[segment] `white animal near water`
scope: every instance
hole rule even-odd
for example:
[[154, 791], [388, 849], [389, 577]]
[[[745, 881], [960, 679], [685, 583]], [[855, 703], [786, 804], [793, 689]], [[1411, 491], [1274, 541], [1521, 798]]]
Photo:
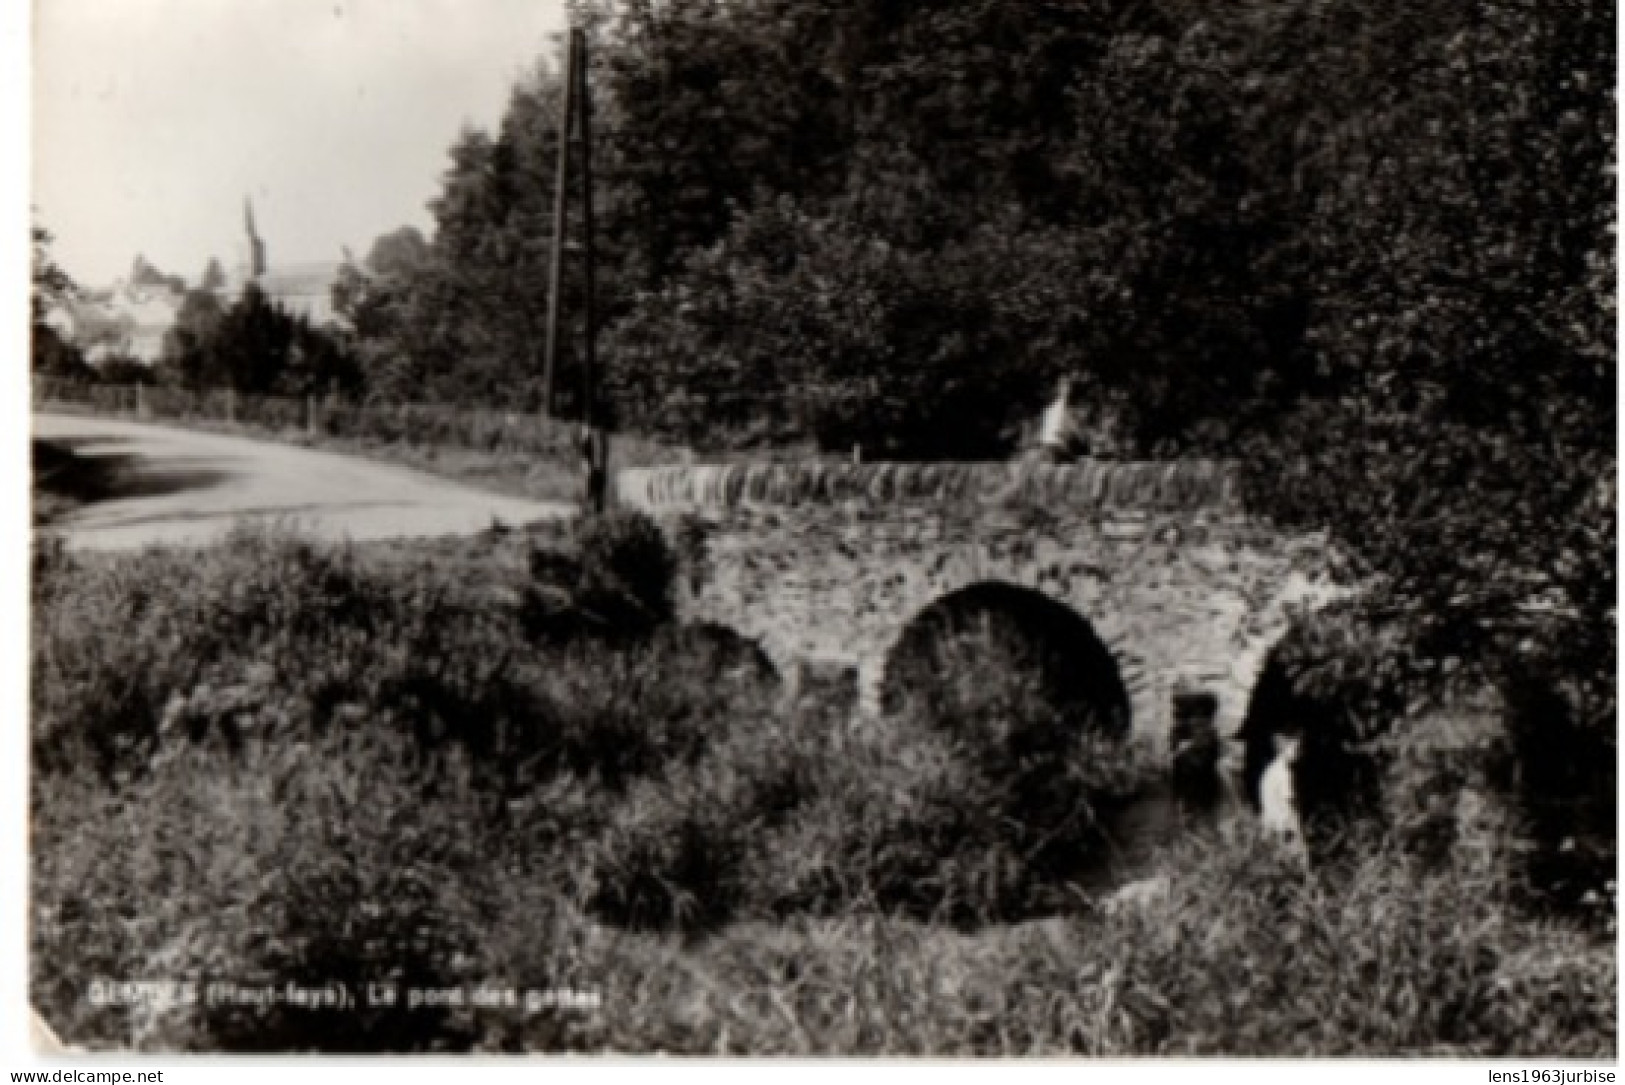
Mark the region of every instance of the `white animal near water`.
[[1294, 767], [1300, 752], [1301, 737], [1297, 735], [1276, 734], [1274, 738], [1275, 756], [1263, 773], [1259, 785], [1260, 814], [1262, 826], [1266, 835], [1274, 838], [1300, 856], [1306, 854], [1302, 826], [1297, 807], [1294, 782]]

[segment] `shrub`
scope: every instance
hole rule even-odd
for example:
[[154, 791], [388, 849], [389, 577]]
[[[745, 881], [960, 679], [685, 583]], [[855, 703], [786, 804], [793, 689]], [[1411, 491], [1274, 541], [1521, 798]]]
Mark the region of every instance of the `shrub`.
[[538, 642], [556, 645], [587, 637], [622, 642], [644, 638], [673, 616], [672, 588], [678, 561], [655, 522], [638, 513], [615, 512], [588, 516], [574, 523], [573, 546], [568, 549], [548, 546], [534, 548], [530, 556], [531, 580], [525, 590], [520, 616], [527, 635]]
[[[407, 561], [380, 567], [352, 550], [251, 533], [201, 555], [156, 552], [108, 561], [42, 547], [35, 555], [34, 786], [31, 797], [33, 1002], [73, 1042], [245, 1050], [553, 1049], [953, 1054], [1611, 1054], [1617, 970], [1611, 939], [1572, 921], [1524, 912], [1506, 866], [1455, 846], [1426, 859], [1369, 830], [1308, 871], [1242, 835], [1194, 835], [1157, 857], [1168, 893], [1137, 905], [1096, 909], [1074, 885], [1107, 846], [1111, 812], [1147, 778], [1141, 750], [1108, 731], [1075, 731], [1060, 719], [1044, 685], [1018, 669], [984, 669], [928, 712], [918, 703], [861, 729], [833, 704], [780, 705], [759, 657], [711, 632], [668, 625], [616, 643], [593, 637], [538, 649], [524, 638], [511, 596], [482, 594], [459, 568]], [[587, 1015], [366, 1007], [339, 1014], [249, 1003], [165, 1011], [90, 1005], [86, 984], [97, 977], [324, 983], [464, 988], [483, 982], [602, 991], [603, 1010]]]
[[632, 778], [658, 774], [672, 765], [693, 763], [716, 737], [727, 732], [735, 719], [763, 709], [768, 687], [760, 684], [731, 682], [707, 657], [690, 653], [679, 638], [667, 637], [611, 650], [580, 645], [556, 658], [544, 680], [560, 763], [574, 771], [593, 774], [607, 786], [618, 789]]
[[1512, 863], [1542, 907], [1557, 906], [1604, 918], [1611, 914], [1615, 868], [1616, 757], [1613, 731], [1581, 725], [1570, 699], [1548, 678], [1522, 673], [1493, 681], [1480, 675], [1431, 676], [1432, 692], [1424, 695], [1410, 670], [1425, 665], [1404, 659], [1408, 650], [1353, 603], [1330, 607], [1302, 622], [1277, 646], [1257, 685], [1243, 731], [1248, 737], [1248, 775], [1253, 785], [1268, 759], [1270, 730], [1283, 725], [1304, 728], [1304, 745], [1295, 776], [1312, 846], [1327, 847], [1351, 819], [1378, 819], [1423, 860], [1437, 860], [1458, 842], [1457, 807], [1464, 800], [1496, 808], [1502, 861]]
[[[1108, 917], [1104, 931], [1079, 931], [1094, 943], [1112, 946], [1120, 1013], [1113, 1048], [1163, 1054], [1310, 1055], [1419, 1053], [1504, 1056], [1521, 1053], [1599, 1053], [1613, 1046], [1612, 1002], [1617, 984], [1612, 955], [1575, 933], [1516, 918], [1504, 879], [1494, 870], [1461, 863], [1428, 871], [1370, 835], [1348, 848], [1342, 860], [1307, 877], [1297, 865], [1246, 838], [1188, 842], [1165, 860], [1174, 887], [1165, 903]], [[1520, 995], [1526, 950], [1537, 944], [1571, 962], [1574, 1003], [1542, 1012]]]
[[576, 542], [582, 569], [577, 605], [600, 616], [608, 628], [618, 630], [651, 628], [669, 619], [672, 613], [672, 587], [676, 566], [675, 557], [657, 525], [650, 518], [636, 512], [617, 512], [584, 518], [578, 525]]
[[[535, 651], [509, 595], [485, 592], [450, 562], [365, 564], [356, 551], [260, 530], [241, 530], [202, 556], [161, 551], [85, 563], [46, 545], [35, 552], [34, 764], [51, 771], [90, 761], [109, 773], [139, 771], [164, 731], [241, 743], [251, 735], [296, 740], [360, 716], [414, 735], [424, 749], [452, 743], [471, 751], [479, 765], [513, 784], [564, 768], [617, 781], [658, 770], [668, 759], [691, 757], [736, 701], [760, 697], [766, 675], [740, 669], [729, 651], [684, 632], [648, 639], [648, 606], [637, 604], [638, 638], [619, 627], [608, 645], [599, 637]], [[571, 565], [601, 598], [612, 575], [651, 590], [647, 559], [659, 540], [636, 527], [623, 533], [634, 542], [617, 550], [611, 529], [593, 534], [595, 559]]]
[[[917, 731], [904, 735], [891, 728], [885, 736], [850, 736], [844, 743], [827, 745], [812, 766], [801, 804], [790, 812], [757, 854], [753, 883], [761, 894], [762, 911], [777, 918], [799, 913], [826, 915], [864, 911], [968, 922], [996, 918], [1007, 906], [1008, 887], [1019, 880], [1019, 870], [999, 835], [986, 833], [987, 820], [979, 820], [980, 781], [964, 752], [940, 734]], [[998, 810], [987, 809], [987, 818], [998, 818]]]
[[[867, 841], [848, 840], [833, 853], [847, 852], [843, 868], [871, 871], [870, 889], [882, 905], [920, 916], [938, 915], [961, 924], [1013, 919], [1061, 907], [1067, 898], [1066, 881], [1104, 858], [1108, 843], [1106, 815], [1141, 791], [1152, 775], [1146, 751], [1128, 737], [1116, 677], [1087, 668], [1064, 677], [1059, 672], [1066, 644], [1099, 647], [1085, 628], [1059, 624], [1059, 615], [1038, 614], [1037, 640], [996, 610], [985, 621], [949, 622], [910, 656], [893, 688], [895, 710], [880, 732], [848, 743], [831, 761], [823, 801], [845, 808], [831, 819], [846, 834], [860, 827]], [[850, 855], [854, 843], [867, 855]]]
[[[1068, 879], [1106, 855], [1107, 812], [1139, 789], [1148, 774], [1143, 752], [1120, 737], [1074, 733], [1022, 676], [987, 677], [980, 705], [948, 725], [917, 710], [858, 731], [812, 704], [774, 711], [761, 684], [748, 682], [731, 693], [692, 638], [667, 637], [658, 653], [661, 694], [652, 696], [636, 672], [615, 672], [614, 696], [599, 702], [589, 686], [573, 697], [614, 771], [604, 781], [627, 788], [603, 834], [590, 849], [593, 884], [588, 910], [611, 922], [641, 929], [710, 930], [732, 918], [869, 911], [929, 918], [969, 926], [1053, 911], [1075, 902]], [[602, 658], [597, 668], [570, 673], [604, 679]], [[618, 714], [635, 705], [637, 718]]]
[[[899, 716], [873, 732], [843, 735], [815, 749], [803, 742], [793, 757], [781, 752], [777, 764], [803, 766], [794, 787], [801, 804], [787, 812], [757, 855], [760, 911], [772, 915], [872, 910], [970, 926], [1019, 919], [1068, 907], [1077, 899], [1069, 881], [1106, 857], [1107, 810], [1142, 786], [1147, 774], [1142, 754], [1124, 741], [1091, 735], [1057, 752], [1013, 756], [1007, 747], [965, 741], [917, 719]], [[1045, 718], [1037, 710], [1028, 719], [1040, 727]]]
[[[447, 1011], [368, 1008], [362, 1000], [366, 982], [440, 988], [463, 982], [476, 936], [488, 918], [477, 905], [488, 854], [477, 844], [482, 817], [479, 798], [447, 775], [430, 794], [421, 786], [424, 767], [380, 730], [299, 743], [258, 745], [229, 755], [219, 746], [182, 743], [164, 749], [146, 776], [111, 790], [81, 771], [36, 792], [33, 823], [33, 999], [69, 1037], [116, 1045], [274, 1051], [413, 1050], [465, 1046], [469, 1038]], [[244, 988], [346, 984], [357, 1004], [353, 1012], [331, 1012], [278, 1003], [221, 1002], [174, 1008], [97, 1008], [85, 999], [91, 978], [222, 981]]]
[[618, 804], [608, 826], [584, 856], [591, 870], [592, 888], [586, 904], [592, 913], [614, 924], [637, 929], [675, 930], [687, 933], [716, 929], [733, 917], [741, 902], [740, 869], [751, 832], [749, 803], [737, 791], [744, 785], [738, 778], [713, 771], [687, 771], [675, 765], [666, 774], [634, 783]]
[[365, 709], [380, 722], [414, 731], [426, 742], [455, 739], [489, 754], [525, 731], [536, 710], [506, 665], [522, 647], [512, 614], [493, 607], [454, 577], [425, 566], [409, 567], [388, 578], [364, 568], [354, 551], [259, 529], [243, 529], [201, 556], [155, 550], [123, 559], [76, 566], [73, 582], [36, 583], [36, 596], [50, 599], [34, 609], [33, 753], [37, 767], [55, 768], [88, 758], [107, 772], [139, 770], [166, 726], [199, 738], [217, 730], [234, 743], [254, 731], [300, 736]]
[[735, 926], [657, 977], [623, 964], [610, 988], [626, 1012], [606, 1022], [609, 1040], [693, 1053], [979, 1056], [1326, 1056], [1612, 1057], [1616, 1042], [1617, 968], [1612, 944], [1565, 927], [1519, 920], [1494, 883], [1465, 871], [1423, 872], [1375, 840], [1364, 839], [1337, 871], [1307, 877], [1300, 865], [1245, 834], [1191, 837], [1164, 857], [1170, 891], [1161, 899], [1108, 911], [1077, 908], [1067, 917], [964, 934], [916, 920], [852, 915]]

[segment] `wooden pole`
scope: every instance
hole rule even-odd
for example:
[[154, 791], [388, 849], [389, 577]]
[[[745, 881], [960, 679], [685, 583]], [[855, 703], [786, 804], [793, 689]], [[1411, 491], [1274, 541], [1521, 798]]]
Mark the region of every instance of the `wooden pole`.
[[566, 64], [564, 105], [558, 128], [558, 164], [553, 209], [549, 288], [545, 335], [543, 386], [544, 392], [543, 414], [552, 416], [555, 404], [556, 356], [560, 315], [562, 278], [570, 165], [570, 146], [576, 108], [575, 99], [583, 37], [580, 30], [571, 29]]
[[582, 420], [588, 434], [588, 499], [594, 512], [603, 512], [607, 484], [607, 440], [598, 427], [596, 347], [597, 325], [595, 299], [595, 248], [592, 164], [591, 110], [585, 37], [579, 29], [571, 33], [577, 51], [576, 70], [578, 86], [581, 151], [584, 270], [584, 331]]

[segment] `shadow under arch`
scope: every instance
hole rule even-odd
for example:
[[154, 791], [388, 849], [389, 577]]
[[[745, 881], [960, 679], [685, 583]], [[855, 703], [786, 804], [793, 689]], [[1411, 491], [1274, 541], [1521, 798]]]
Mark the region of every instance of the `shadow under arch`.
[[912, 701], [940, 719], [987, 692], [993, 683], [1011, 679], [1034, 683], [1031, 690], [1059, 712], [1062, 720], [1080, 730], [1093, 729], [1114, 737], [1127, 737], [1131, 726], [1130, 700], [1115, 659], [1090, 622], [1068, 605], [1032, 588], [991, 580], [974, 583], [937, 598], [911, 618], [887, 654], [881, 686], [881, 709], [892, 714]]
[[782, 687], [785, 679], [778, 666], [759, 642], [726, 625], [716, 622], [702, 621], [666, 627], [662, 635], [679, 645], [716, 681], [734, 684], [747, 684], [770, 688]]
[[1330, 830], [1350, 816], [1368, 812], [1379, 796], [1374, 764], [1358, 750], [1359, 740], [1350, 708], [1333, 695], [1317, 695], [1305, 691], [1293, 679], [1286, 660], [1300, 649], [1293, 639], [1303, 632], [1294, 628], [1265, 657], [1236, 737], [1243, 743], [1242, 785], [1247, 804], [1258, 811], [1260, 780], [1275, 756], [1277, 736], [1297, 736], [1301, 745], [1292, 773], [1298, 809], [1307, 830]]

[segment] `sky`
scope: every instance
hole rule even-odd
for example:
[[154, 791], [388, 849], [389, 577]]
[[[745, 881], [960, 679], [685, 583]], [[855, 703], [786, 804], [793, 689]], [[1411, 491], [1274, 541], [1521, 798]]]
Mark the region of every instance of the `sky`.
[[230, 268], [242, 258], [244, 201], [249, 198], [271, 265], [341, 258], [343, 245], [363, 257], [375, 237], [409, 223], [430, 231], [427, 206], [449, 162], [447, 150], [465, 125], [495, 129], [515, 82], [553, 49], [552, 36], [566, 26], [563, 0], [34, 0], [31, 204], [37, 220], [54, 234], [52, 253], [67, 272], [84, 285], [104, 285], [126, 274], [138, 253], [164, 272], [196, 282], [211, 256]]

